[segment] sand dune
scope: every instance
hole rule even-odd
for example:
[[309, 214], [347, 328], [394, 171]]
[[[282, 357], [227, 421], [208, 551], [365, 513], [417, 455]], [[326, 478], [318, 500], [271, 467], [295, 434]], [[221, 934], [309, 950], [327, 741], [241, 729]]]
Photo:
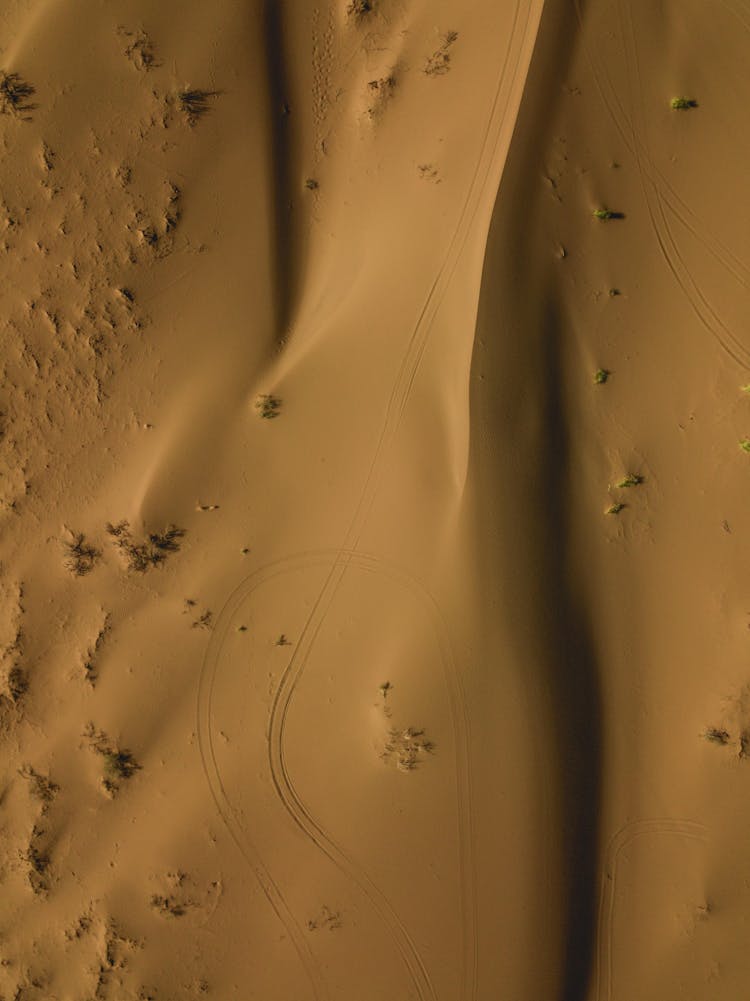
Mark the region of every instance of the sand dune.
[[2, 297], [0, 707], [0, 1001], [166, 999], [513, 1001], [734, 1001], [745, 996], [749, 864], [744, 840], [750, 721], [744, 538], [750, 437], [747, 206], [742, 196], [748, 10], [741, 0], [654, 4], [624, 0], [277, 3], [11, 0], [0, 12], [0, 92]]

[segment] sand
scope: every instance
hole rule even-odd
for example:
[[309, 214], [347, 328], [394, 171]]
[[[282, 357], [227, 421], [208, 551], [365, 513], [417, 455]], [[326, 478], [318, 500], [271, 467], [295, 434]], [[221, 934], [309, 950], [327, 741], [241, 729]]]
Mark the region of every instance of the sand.
[[749, 207], [744, 194], [749, 10], [742, 0], [554, 0], [285, 3], [7, 0], [0, 12], [0, 248], [3, 266], [0, 422], [0, 1000], [134, 1001], [206, 998], [270, 1001], [735, 1001], [746, 996], [750, 863], [750, 687], [746, 536], [750, 440]]

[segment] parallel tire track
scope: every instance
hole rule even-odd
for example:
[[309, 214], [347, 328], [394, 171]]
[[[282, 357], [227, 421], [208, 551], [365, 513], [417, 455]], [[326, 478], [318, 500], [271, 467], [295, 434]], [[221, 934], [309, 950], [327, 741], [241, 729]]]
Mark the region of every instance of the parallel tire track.
[[[275, 791], [294, 823], [307, 834], [320, 850], [342, 867], [369, 897], [397, 943], [420, 1001], [436, 1001], [437, 996], [424, 963], [410, 935], [370, 879], [323, 830], [297, 792], [288, 771], [284, 750], [284, 734], [290, 704], [311, 650], [335, 594], [350, 565], [365, 565], [360, 561], [376, 559], [355, 553], [378, 489], [383, 462], [397, 432], [429, 337], [431, 327], [476, 215], [496, 154], [509, 104], [514, 97], [521, 58], [529, 44], [531, 27], [535, 32], [544, 0], [527, 0], [524, 17], [521, 13], [521, 0], [516, 0], [510, 38], [505, 52], [480, 152], [455, 230], [404, 351], [363, 488], [341, 546], [331, 561], [331, 568], [274, 697], [270, 717], [269, 764]], [[474, 1000], [477, 988], [476, 885], [471, 845], [471, 802], [467, 739], [457, 739], [461, 760], [458, 772], [464, 787], [459, 791], [462, 848], [464, 963], [463, 998]], [[210, 726], [210, 702], [216, 668], [206, 656], [199, 694], [199, 738], [205, 774], [220, 813], [237, 844], [250, 844], [240, 836], [239, 823], [223, 788], [211, 741]], [[287, 927], [316, 992], [316, 999], [321, 996], [320, 974], [290, 912], [254, 849], [248, 846], [249, 860], [272, 906]], [[459, 679], [453, 671], [451, 685], [454, 726], [467, 726]], [[216, 656], [216, 646], [210, 646], [211, 657]], [[236, 590], [224, 609], [236, 599]]]
[[599, 945], [597, 964], [597, 1001], [611, 1001], [613, 988], [613, 946], [614, 918], [619, 860], [621, 852], [639, 837], [669, 834], [699, 841], [707, 841], [707, 829], [697, 822], [671, 818], [634, 820], [620, 828], [609, 841], [600, 898], [598, 939]]
[[[205, 774], [215, 800], [235, 842], [255, 873], [274, 909], [291, 934], [300, 959], [315, 983], [316, 974], [303, 933], [294, 920], [279, 890], [263, 866], [250, 838], [243, 829], [224, 786], [213, 749], [212, 724], [212, 700], [221, 662], [221, 655], [234, 617], [252, 592], [275, 576], [318, 566], [327, 566], [341, 556], [340, 550], [303, 553], [275, 561], [246, 578], [234, 591], [219, 614], [202, 669], [199, 690], [199, 746]], [[345, 554], [353, 566], [364, 572], [384, 575], [400, 586], [407, 588], [428, 610], [441, 654], [441, 663], [449, 701], [456, 753], [456, 802], [462, 895], [462, 912], [465, 934], [463, 964], [473, 964], [475, 912], [470, 801], [471, 780], [468, 757], [469, 733], [460, 677], [452, 657], [447, 628], [434, 597], [419, 583], [403, 571], [375, 557], [350, 552]], [[334, 840], [313, 817], [294, 789], [283, 756], [283, 748], [269, 735], [270, 754], [276, 745], [282, 759], [276, 763], [285, 773], [295, 796], [295, 821], [316, 847], [357, 885], [392, 935], [393, 941], [420, 996], [435, 997], [434, 990], [412, 937], [385, 897], [362, 868]], [[282, 797], [288, 794], [283, 785], [277, 792]]]

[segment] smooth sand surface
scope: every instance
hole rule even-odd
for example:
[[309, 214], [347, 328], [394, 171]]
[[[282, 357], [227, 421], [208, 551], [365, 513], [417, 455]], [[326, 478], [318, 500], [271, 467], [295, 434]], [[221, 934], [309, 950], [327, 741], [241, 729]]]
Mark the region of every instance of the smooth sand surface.
[[311, 3], [251, 0], [6, 0], [0, 11], [0, 226], [2, 329], [0, 412], [0, 1000], [7, 1001], [167, 1001], [195, 998], [283, 1001], [736, 1001], [747, 997], [750, 899], [750, 600], [746, 589], [750, 461], [749, 202], [745, 194], [750, 10], [744, 0], [367, 0]]

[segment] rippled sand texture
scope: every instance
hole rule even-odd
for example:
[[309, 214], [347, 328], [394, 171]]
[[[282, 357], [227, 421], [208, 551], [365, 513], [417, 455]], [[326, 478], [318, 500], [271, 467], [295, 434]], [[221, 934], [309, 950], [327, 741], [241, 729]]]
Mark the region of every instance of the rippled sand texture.
[[0, 11], [0, 363], [0, 810], [0, 1001], [166, 1001], [204, 997], [248, 1001], [733, 1001], [746, 996], [750, 865], [750, 619], [746, 580], [750, 461], [749, 202], [745, 196], [750, 10], [744, 0], [580, 0], [161, 1], [7, 0]]

